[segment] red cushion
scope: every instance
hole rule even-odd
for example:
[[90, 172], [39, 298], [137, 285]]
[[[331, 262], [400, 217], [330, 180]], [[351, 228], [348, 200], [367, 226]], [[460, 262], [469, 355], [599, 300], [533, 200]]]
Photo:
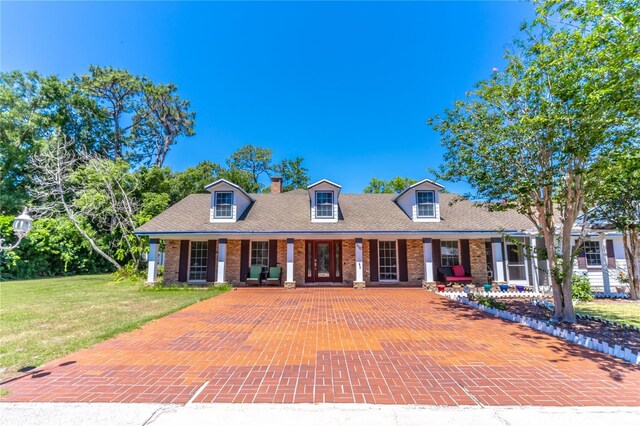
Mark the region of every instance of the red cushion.
[[456, 277], [463, 277], [465, 274], [464, 267], [461, 265], [456, 265], [452, 266], [453, 275]]
[[445, 281], [450, 282], [471, 281], [474, 279], [471, 277], [444, 277]]

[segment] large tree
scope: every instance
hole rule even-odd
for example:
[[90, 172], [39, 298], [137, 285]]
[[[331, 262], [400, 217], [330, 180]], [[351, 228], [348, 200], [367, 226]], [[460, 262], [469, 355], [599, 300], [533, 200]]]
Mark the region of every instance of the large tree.
[[413, 184], [417, 182], [417, 180], [411, 178], [403, 177], [398, 176], [387, 181], [376, 178], [372, 178], [369, 183], [367, 187], [364, 188], [363, 193], [400, 193]]
[[623, 246], [625, 255], [631, 298], [636, 300], [640, 299], [640, 145], [636, 143], [631, 143], [622, 149], [611, 152], [607, 152], [602, 155], [593, 170], [592, 177], [595, 183], [591, 187], [590, 199], [596, 207], [590, 212], [589, 220], [595, 222], [604, 221], [604, 226], [611, 226], [623, 233]]
[[[230, 170], [238, 170], [249, 174], [254, 188], [250, 189], [258, 189], [252, 192], [257, 192], [264, 186], [258, 181], [263, 174], [270, 175], [272, 166], [271, 163], [272, 157], [272, 153], [271, 149], [254, 146], [248, 143], [240, 148], [227, 159], [227, 165]], [[230, 172], [239, 175], [243, 173]], [[235, 183], [240, 185], [239, 181]]]
[[[585, 5], [574, 1], [544, 1], [537, 4], [537, 16], [531, 25], [523, 25], [522, 37], [506, 55], [506, 69], [478, 83], [473, 91], [442, 115], [430, 119], [429, 123], [441, 133], [445, 162], [440, 171], [441, 179], [467, 182], [476, 190], [472, 197], [495, 210], [514, 209], [529, 218], [532, 224], [543, 237], [550, 267], [555, 309], [554, 319], [575, 323], [571, 283], [575, 254], [572, 233], [578, 217], [589, 207], [585, 198], [589, 183], [587, 173], [598, 153], [616, 145], [632, 136], [637, 127], [638, 74], [638, 11], [630, 2], [590, 1]], [[556, 252], [556, 237], [560, 243], [560, 253]]]
[[302, 165], [303, 160], [300, 156], [293, 159], [285, 159], [276, 164], [272, 167], [273, 173], [280, 176], [283, 180], [283, 191], [289, 191], [301, 188], [306, 188], [309, 184], [308, 169]]
[[124, 158], [133, 165], [141, 164], [162, 166], [170, 148], [180, 136], [192, 136], [194, 132], [194, 122], [195, 114], [189, 110], [189, 102], [180, 98], [177, 94], [177, 87], [173, 84], [156, 84], [146, 77], [131, 74], [127, 70], [108, 67], [90, 66], [87, 74], [74, 77], [73, 82], [86, 96], [94, 101], [100, 106], [102, 115], [108, 118], [108, 128], [111, 144], [109, 148], [108, 157], [112, 159]]

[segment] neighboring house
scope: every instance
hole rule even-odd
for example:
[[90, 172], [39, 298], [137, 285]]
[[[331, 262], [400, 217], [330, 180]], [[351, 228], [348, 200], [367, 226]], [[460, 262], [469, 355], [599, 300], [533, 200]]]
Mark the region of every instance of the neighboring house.
[[251, 265], [282, 267], [282, 283], [286, 286], [323, 284], [364, 286], [433, 283], [442, 280], [447, 267], [462, 265], [466, 275], [470, 275], [475, 283], [493, 281], [537, 287], [547, 283], [546, 262], [539, 262], [535, 256], [525, 256], [517, 246], [542, 247], [543, 243], [526, 232], [532, 225], [525, 217], [513, 212], [491, 212], [468, 201], [458, 201], [456, 195], [443, 192], [443, 186], [427, 179], [414, 184], [400, 194], [342, 194], [340, 185], [324, 179], [306, 188], [283, 193], [281, 178], [272, 178], [271, 193], [249, 194], [237, 185], [221, 179], [205, 187], [211, 193], [190, 195], [136, 230], [136, 234], [150, 237], [151, 244], [148, 281], [156, 281], [156, 255], [160, 239], [165, 241], [164, 282], [225, 282], [240, 286], [245, 282]]

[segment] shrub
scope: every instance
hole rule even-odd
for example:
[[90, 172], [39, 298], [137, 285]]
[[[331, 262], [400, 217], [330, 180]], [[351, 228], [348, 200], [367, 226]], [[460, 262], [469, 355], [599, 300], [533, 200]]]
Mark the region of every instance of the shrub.
[[[89, 244], [79, 233], [70, 221], [65, 218], [42, 218], [34, 221], [32, 230], [15, 250], [7, 251], [0, 254], [0, 279], [22, 279], [53, 276], [82, 274], [107, 272], [113, 270], [112, 266], [92, 250]], [[17, 240], [12, 231], [13, 216], [0, 216], [0, 236], [7, 239], [6, 244], [11, 244]]]
[[476, 295], [475, 300], [478, 303], [487, 307], [495, 309], [504, 310], [506, 309], [506, 305], [502, 302], [490, 297], [480, 295]]
[[583, 301], [581, 302], [592, 301], [593, 297], [591, 289], [591, 285], [588, 277], [584, 275], [573, 275], [572, 280], [572, 297], [574, 300]]

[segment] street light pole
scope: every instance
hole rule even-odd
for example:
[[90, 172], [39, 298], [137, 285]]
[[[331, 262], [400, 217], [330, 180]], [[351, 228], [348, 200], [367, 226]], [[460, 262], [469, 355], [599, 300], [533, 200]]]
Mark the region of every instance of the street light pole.
[[27, 213], [27, 209], [24, 209], [23, 213], [15, 218], [13, 224], [13, 233], [17, 236], [18, 240], [14, 245], [4, 246], [5, 239], [0, 238], [0, 253], [7, 250], [12, 250], [18, 247], [18, 246], [22, 240], [28, 233], [31, 229], [33, 220]]

